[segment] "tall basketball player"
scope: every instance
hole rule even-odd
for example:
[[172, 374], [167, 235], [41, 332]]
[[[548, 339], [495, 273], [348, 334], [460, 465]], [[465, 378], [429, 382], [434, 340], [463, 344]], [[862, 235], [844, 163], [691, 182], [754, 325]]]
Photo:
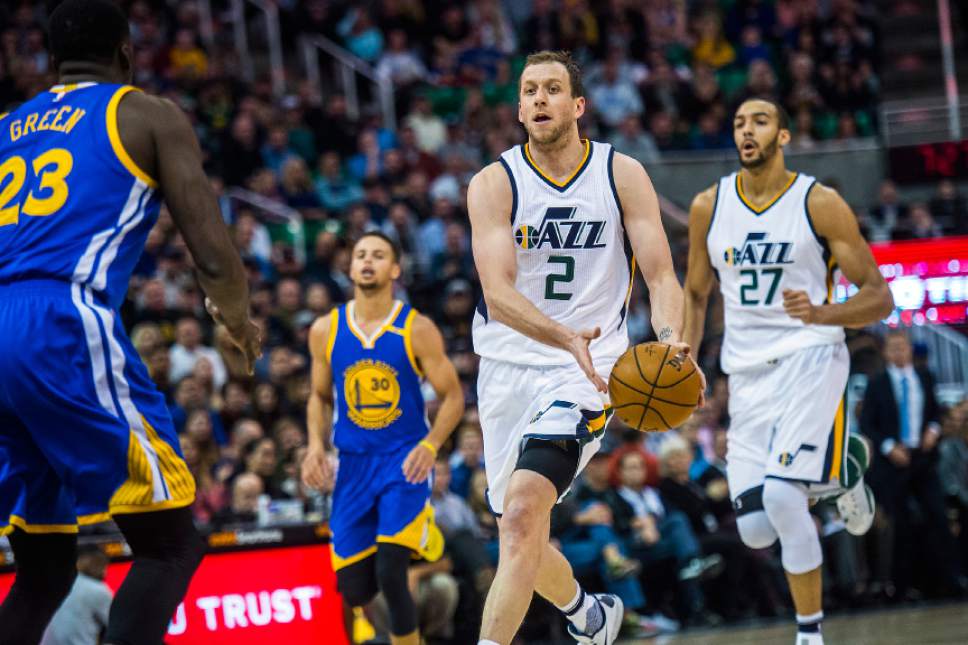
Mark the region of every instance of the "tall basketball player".
[[[393, 296], [393, 283], [400, 275], [399, 250], [383, 233], [372, 232], [364, 234], [353, 247], [350, 274], [354, 282], [354, 299], [314, 322], [308, 339], [312, 356], [312, 389], [307, 408], [309, 448], [303, 464], [303, 481], [314, 488], [328, 488], [333, 477], [334, 446], [339, 456], [330, 524], [333, 534], [333, 561], [339, 591], [348, 605], [365, 607], [380, 590], [389, 608], [392, 645], [420, 645], [415, 603], [408, 587], [408, 567], [414, 555], [430, 561], [440, 559], [444, 540], [434, 521], [429, 475], [433, 468], [437, 452], [459, 422], [464, 410], [463, 392], [455, 368], [445, 354], [443, 338], [433, 322]], [[441, 401], [432, 427], [428, 427], [421, 384], [426, 378]]]
[[179, 442], [162, 394], [156, 389], [123, 328], [118, 310], [127, 290], [129, 278], [164, 199], [194, 259], [199, 282], [211, 301], [210, 308], [252, 364], [258, 353], [258, 328], [248, 320], [248, 288], [242, 263], [220, 215], [217, 202], [203, 171], [199, 147], [189, 122], [175, 105], [131, 88], [132, 68], [127, 18], [112, 0], [65, 0], [49, 17], [49, 42], [60, 82], [0, 118], [0, 361], [0, 534], [9, 534], [17, 565], [15, 584], [0, 609], [0, 644], [35, 644], [74, 580], [77, 525], [114, 519], [134, 553], [134, 563], [114, 599], [104, 641], [116, 645], [159, 644], [205, 550], [188, 508], [196, 495], [192, 476], [180, 455]]
[[650, 290], [653, 325], [662, 341], [679, 344], [683, 295], [673, 267], [654, 189], [641, 164], [606, 145], [579, 138], [577, 121], [585, 111], [580, 69], [567, 52], [541, 52], [529, 56], [519, 82], [519, 119], [528, 132], [528, 143], [509, 150], [473, 178], [468, 190], [468, 205], [473, 232], [473, 252], [485, 295], [474, 320], [474, 345], [481, 359], [478, 386], [490, 507], [500, 518], [500, 563], [484, 608], [480, 644], [509, 645], [522, 621], [534, 589], [568, 616], [570, 634], [581, 643], [610, 644], [617, 638], [623, 612], [622, 602], [614, 595], [587, 595], [579, 586], [566, 559], [548, 543], [551, 510], [597, 450], [609, 416], [606, 381], [614, 363], [628, 346], [626, 314], [636, 260]]
[[[707, 301], [715, 277], [725, 302], [725, 333], [720, 364], [729, 377], [731, 423], [728, 432], [727, 477], [742, 540], [752, 548], [765, 548], [780, 539], [783, 564], [795, 604], [798, 624], [797, 645], [822, 644], [821, 545], [808, 508], [810, 498], [839, 494], [838, 505], [851, 533], [865, 534], [873, 520], [873, 497], [861, 478], [869, 459], [865, 442], [846, 433], [844, 396], [850, 361], [844, 339], [844, 327], [864, 327], [888, 316], [894, 301], [848, 206], [836, 191], [818, 183], [813, 177], [787, 170], [782, 147], [790, 141], [789, 120], [782, 107], [770, 100], [746, 100], [735, 113], [733, 128], [741, 168], [694, 198], [689, 221], [690, 252], [686, 282], [685, 339], [695, 347], [702, 339]], [[843, 304], [832, 302], [837, 267], [859, 290]], [[857, 468], [849, 468], [848, 454], [856, 460]]]

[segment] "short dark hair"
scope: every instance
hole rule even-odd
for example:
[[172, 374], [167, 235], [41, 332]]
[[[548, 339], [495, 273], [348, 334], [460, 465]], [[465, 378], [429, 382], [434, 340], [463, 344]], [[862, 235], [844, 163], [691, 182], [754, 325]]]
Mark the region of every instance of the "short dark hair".
[[[773, 98], [762, 96], [755, 96], [743, 100], [741, 104], [752, 101], [759, 101], [767, 103], [773, 106], [776, 112], [778, 120], [778, 125], [779, 129], [791, 130], [791, 120], [789, 114], [780, 102]], [[739, 106], [737, 106], [738, 111]]]
[[582, 79], [582, 72], [579, 64], [574, 60], [569, 51], [563, 50], [544, 50], [528, 55], [523, 69], [533, 65], [548, 63], [561, 63], [566, 69], [569, 76], [571, 87], [571, 95], [576, 98], [584, 95], [584, 91]]
[[394, 262], [399, 263], [401, 255], [401, 249], [398, 243], [383, 232], [376, 230], [372, 230], [364, 233], [353, 242], [353, 247], [363, 239], [367, 237], [375, 237], [384, 241], [391, 247]]
[[80, 61], [110, 64], [119, 48], [129, 35], [129, 27], [127, 19], [121, 8], [111, 0], [53, 0], [48, 3], [49, 17], [48, 32], [51, 54], [57, 65], [66, 61]]

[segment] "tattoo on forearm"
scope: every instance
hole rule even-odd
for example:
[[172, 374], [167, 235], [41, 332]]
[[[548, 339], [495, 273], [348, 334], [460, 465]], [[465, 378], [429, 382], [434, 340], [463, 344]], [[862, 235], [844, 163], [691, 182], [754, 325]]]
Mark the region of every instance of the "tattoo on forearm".
[[672, 336], [673, 332], [671, 327], [666, 326], [661, 329], [658, 334], [658, 342], [664, 342]]

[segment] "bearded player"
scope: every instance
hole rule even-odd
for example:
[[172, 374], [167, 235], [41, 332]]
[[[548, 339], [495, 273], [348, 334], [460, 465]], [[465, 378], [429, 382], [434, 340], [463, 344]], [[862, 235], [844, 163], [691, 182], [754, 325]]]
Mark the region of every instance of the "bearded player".
[[656, 194], [642, 165], [608, 145], [579, 138], [577, 121], [585, 112], [580, 69], [566, 52], [542, 52], [529, 56], [519, 82], [519, 119], [528, 132], [528, 144], [512, 148], [473, 178], [468, 190], [468, 206], [473, 232], [473, 252], [485, 295], [474, 321], [474, 350], [482, 356], [478, 384], [480, 416], [484, 434], [488, 502], [499, 518], [500, 552], [497, 572], [485, 604], [480, 645], [510, 645], [536, 590], [566, 615], [570, 634], [581, 643], [611, 644], [617, 637], [623, 614], [622, 602], [612, 594], [586, 594], [575, 580], [569, 563], [549, 543], [550, 513], [598, 448], [609, 416], [606, 381], [613, 365], [628, 346], [626, 313], [636, 259], [651, 294], [652, 322], [660, 340], [681, 346], [682, 295], [661, 221]]
[[[459, 422], [464, 410], [464, 398], [456, 370], [445, 354], [442, 335], [433, 323], [406, 304], [393, 298], [393, 282], [400, 276], [399, 249], [382, 233], [368, 232], [355, 242], [350, 271], [354, 284], [354, 299], [316, 321], [310, 329], [309, 345], [312, 356], [312, 389], [307, 408], [309, 448], [303, 464], [303, 480], [313, 488], [329, 488], [333, 475], [334, 447], [339, 453], [330, 525], [333, 535], [333, 561], [339, 591], [348, 605], [363, 608], [381, 590], [389, 606], [392, 645], [420, 645], [416, 608], [408, 584], [408, 567], [414, 555], [433, 562], [442, 556], [443, 539], [434, 522], [429, 476], [439, 449]], [[426, 378], [441, 402], [432, 427], [428, 427], [421, 383]]]
[[[789, 119], [782, 107], [770, 100], [754, 99], [744, 102], [735, 113], [733, 127], [741, 168], [694, 198], [689, 221], [690, 252], [686, 282], [685, 340], [696, 347], [701, 341], [708, 298], [715, 277], [725, 302], [725, 335], [720, 362], [730, 381], [727, 477], [742, 540], [752, 548], [766, 548], [779, 539], [783, 562], [798, 618], [797, 645], [821, 645], [822, 597], [821, 572], [822, 554], [818, 534], [808, 510], [811, 498], [835, 496], [849, 533], [862, 536], [870, 527], [874, 513], [874, 498], [861, 478], [869, 462], [868, 446], [858, 437], [849, 437], [846, 426], [845, 390], [849, 371], [849, 355], [844, 340], [844, 327], [860, 328], [885, 318], [893, 308], [892, 296], [847, 204], [836, 191], [817, 182], [813, 177], [787, 170], [782, 149], [790, 140]], [[838, 268], [859, 290], [843, 304], [832, 301]]]

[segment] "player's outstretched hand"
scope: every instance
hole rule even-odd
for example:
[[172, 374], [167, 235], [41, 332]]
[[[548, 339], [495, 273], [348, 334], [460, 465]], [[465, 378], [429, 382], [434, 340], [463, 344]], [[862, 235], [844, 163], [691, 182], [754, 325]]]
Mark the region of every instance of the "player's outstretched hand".
[[811, 324], [816, 322], [816, 308], [810, 301], [809, 296], [805, 291], [799, 290], [784, 289], [782, 293], [784, 309], [789, 316], [800, 320], [806, 324]]
[[308, 487], [325, 493], [332, 491], [334, 480], [334, 470], [330, 455], [322, 447], [310, 447], [303, 461], [301, 468], [302, 481]]
[[239, 328], [228, 327], [216, 304], [206, 297], [205, 306], [207, 311], [217, 323], [225, 327], [233, 344], [241, 351], [245, 360], [246, 373], [250, 375], [254, 374], [254, 364], [262, 355], [261, 331], [257, 325], [250, 320], [246, 320]]
[[402, 466], [402, 468], [406, 481], [411, 484], [417, 484], [426, 481], [434, 465], [435, 460], [435, 456], [429, 448], [421, 443], [413, 447], [407, 456]]
[[564, 346], [575, 358], [584, 373], [600, 392], [607, 393], [608, 389], [606, 383], [595, 370], [589, 348], [590, 342], [601, 335], [601, 331], [598, 326], [593, 329], [586, 329], [577, 331], [565, 342]]

